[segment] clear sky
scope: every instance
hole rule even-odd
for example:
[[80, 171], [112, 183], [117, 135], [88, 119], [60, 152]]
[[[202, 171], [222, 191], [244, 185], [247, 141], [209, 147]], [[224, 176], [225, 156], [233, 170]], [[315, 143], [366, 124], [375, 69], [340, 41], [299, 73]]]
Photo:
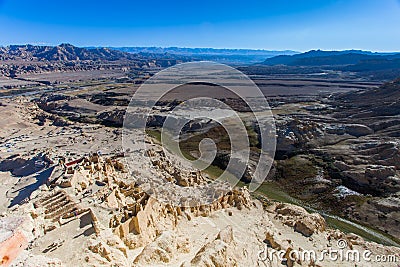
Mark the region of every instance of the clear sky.
[[263, 0], [248, 0], [240, 1], [230, 0], [140, 1], [132, 0], [118, 1], [70, 0], [66, 1], [46, 0], [0, 0], [0, 45], [33, 43], [53, 45], [66, 42], [79, 46], [163, 46], [231, 48], [249, 48], [279, 50], [290, 49], [300, 51], [315, 49], [335, 50], [350, 49], [359, 49], [379, 51], [400, 51], [400, 0], [277, 0], [273, 1]]

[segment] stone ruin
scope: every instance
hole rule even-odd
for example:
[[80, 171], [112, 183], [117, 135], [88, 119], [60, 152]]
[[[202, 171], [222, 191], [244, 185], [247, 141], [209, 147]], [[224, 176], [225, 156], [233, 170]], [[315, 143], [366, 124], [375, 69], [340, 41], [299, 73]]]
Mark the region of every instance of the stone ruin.
[[[90, 218], [96, 237], [101, 241], [105, 234], [111, 232], [113, 237], [106, 237], [121, 243], [121, 247], [133, 249], [150, 244], [162, 233], [166, 231], [176, 230], [179, 220], [190, 220], [194, 217], [201, 216], [205, 217], [218, 210], [233, 207], [240, 209], [249, 208], [254, 205], [246, 188], [234, 189], [222, 195], [209, 204], [188, 206], [188, 207], [175, 206], [170, 203], [160, 202], [143, 190], [133, 177], [129, 178], [124, 166], [118, 159], [118, 157], [106, 158], [94, 154], [68, 163], [61, 161], [57, 168], [59, 173], [49, 179], [48, 187], [53, 188], [51, 191], [43, 190], [37, 193], [32, 205], [28, 208], [30, 216], [36, 221], [35, 236], [42, 236], [77, 219], [86, 214], [90, 214]], [[173, 177], [173, 182], [180, 186], [197, 186], [203, 183], [207, 183], [201, 172], [176, 168], [157, 152], [148, 152], [148, 156], [152, 157], [151, 161], [156, 167], [157, 172]], [[108, 257], [104, 253], [104, 244], [100, 242], [89, 245], [88, 250], [100, 257]], [[103, 208], [108, 212], [99, 216], [96, 212], [99, 208]], [[84, 198], [90, 196], [88, 200], [79, 202], [75, 199]], [[96, 208], [91, 207], [88, 203], [94, 203]]]
[[[135, 248], [145, 244], [154, 239], [162, 231], [175, 229], [180, 218], [190, 220], [194, 216], [208, 216], [214, 211], [230, 207], [236, 207], [240, 209], [251, 206], [250, 194], [245, 188], [232, 190], [222, 195], [211, 203], [206, 205], [196, 205], [188, 207], [175, 206], [170, 203], [159, 202], [145, 191], [133, 179], [126, 179], [127, 175], [124, 165], [115, 158], [104, 158], [95, 154], [76, 161], [71, 164], [61, 163], [65, 170], [64, 176], [55, 181], [55, 185], [66, 188], [71, 186], [78, 193], [84, 193], [94, 183], [101, 183], [102, 187], [91, 195], [101, 207], [113, 211], [109, 219], [108, 227], [131, 248]], [[170, 178], [172, 182], [180, 186], [194, 186], [208, 183], [200, 171], [179, 169], [169, 162], [162, 150], [147, 150], [146, 155], [151, 158], [151, 162], [156, 168], [158, 173]], [[64, 191], [60, 190], [35, 202], [36, 207], [44, 207], [45, 217], [53, 221], [57, 221], [61, 224], [69, 218], [88, 211], [72, 202]], [[93, 214], [93, 220], [97, 220]]]
[[55, 185], [64, 188], [71, 187], [75, 188], [79, 192], [83, 191], [91, 185], [97, 181], [103, 182], [107, 183], [108, 177], [117, 171], [121, 172], [125, 172], [124, 165], [115, 158], [117, 157], [104, 159], [96, 154], [92, 154], [94, 155], [84, 157], [78, 160], [73, 161], [69, 163], [60, 162], [59, 168], [63, 168], [65, 174], [55, 181]]
[[191, 207], [180, 207], [158, 201], [143, 191], [133, 183], [126, 183], [123, 181], [119, 181], [117, 186], [108, 194], [102, 197], [109, 208], [114, 208], [120, 212], [112, 216], [109, 223], [109, 227], [112, 228], [115, 234], [125, 241], [126, 245], [132, 249], [147, 244], [149, 240], [152, 240], [163, 231], [175, 229], [178, 222], [180, 219], [191, 220], [193, 216], [208, 216], [214, 211], [231, 207], [237, 207], [238, 209], [249, 208], [253, 205], [249, 193], [245, 188], [235, 189], [211, 203], [207, 205], [199, 205]]
[[48, 194], [47, 194], [34, 202], [35, 213], [34, 216], [43, 216], [45, 220], [44, 233], [53, 230], [58, 226], [61, 226], [77, 218], [82, 214], [87, 212], [91, 209], [85, 209], [78, 206], [68, 195], [64, 190], [58, 190]]
[[146, 156], [150, 158], [152, 164], [160, 173], [166, 181], [174, 183], [179, 186], [185, 187], [198, 185], [207, 184], [207, 180], [199, 170], [189, 170], [177, 167], [168, 160], [163, 150], [161, 149], [148, 149], [146, 152]]

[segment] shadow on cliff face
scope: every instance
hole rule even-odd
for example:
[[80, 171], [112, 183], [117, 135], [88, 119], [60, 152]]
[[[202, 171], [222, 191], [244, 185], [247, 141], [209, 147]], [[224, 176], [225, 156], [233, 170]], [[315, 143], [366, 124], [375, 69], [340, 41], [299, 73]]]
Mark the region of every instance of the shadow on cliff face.
[[36, 156], [38, 157], [34, 157], [31, 159], [26, 159], [18, 157], [13, 157], [5, 159], [4, 160], [0, 162], [0, 171], [10, 171], [13, 176], [22, 177], [31, 175], [39, 171], [43, 168], [44, 168], [46, 163], [44, 162], [42, 157], [40, 156]]
[[10, 203], [9, 208], [13, 207], [15, 205], [23, 203], [24, 200], [30, 197], [32, 193], [36, 190], [42, 185], [47, 182], [47, 181], [51, 175], [55, 167], [56, 166], [52, 166], [52, 167], [46, 169], [40, 172], [38, 172], [34, 178], [36, 179], [36, 182], [26, 185], [26, 186], [16, 190], [11, 193], [15, 193], [18, 192], [18, 195], [12, 199]]

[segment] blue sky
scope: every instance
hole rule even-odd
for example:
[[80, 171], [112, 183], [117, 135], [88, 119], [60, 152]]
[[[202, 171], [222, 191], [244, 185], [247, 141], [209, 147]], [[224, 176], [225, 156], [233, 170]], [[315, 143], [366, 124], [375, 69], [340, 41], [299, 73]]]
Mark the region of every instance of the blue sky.
[[400, 0], [313, 0], [291, 1], [286, 0], [266, 1], [248, 0], [244, 1], [210, 0], [195, 1], [191, 0], [180, 1], [97, 1], [71, 0], [60, 3], [49, 0], [0, 0], [0, 45], [32, 43], [53, 45], [66, 42], [79, 46], [163, 46], [233, 48], [249, 48], [279, 50], [289, 49], [303, 51], [314, 49], [336, 50], [349, 49], [359, 49], [379, 51], [400, 51]]

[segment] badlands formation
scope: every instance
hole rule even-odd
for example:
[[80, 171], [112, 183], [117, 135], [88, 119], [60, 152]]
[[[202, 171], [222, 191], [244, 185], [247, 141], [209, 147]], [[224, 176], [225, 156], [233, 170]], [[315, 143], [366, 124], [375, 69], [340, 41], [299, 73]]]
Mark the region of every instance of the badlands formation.
[[[194, 187], [209, 182], [210, 178], [199, 171], [172, 161], [154, 140], [148, 139], [149, 150], [131, 152], [138, 168], [128, 169], [125, 163], [126, 157], [121, 150], [121, 133], [119, 129], [101, 125], [67, 121], [57, 115], [47, 113], [23, 97], [2, 100], [0, 111], [3, 115], [0, 131], [1, 144], [0, 185], [0, 260], [3, 266], [234, 266], [398, 266], [393, 262], [375, 262], [376, 255], [394, 255], [399, 259], [400, 249], [367, 241], [356, 235], [329, 228], [323, 217], [316, 213], [310, 213], [298, 206], [275, 202], [259, 195], [251, 195], [245, 187], [235, 188], [223, 193], [210, 204], [194, 205], [182, 207], [159, 201], [141, 187], [144, 175], [158, 176], [180, 187]], [[301, 251], [313, 251], [318, 255], [332, 251], [360, 251], [360, 262], [325, 256], [324, 260], [302, 257]], [[366, 250], [370, 251], [371, 262], [361, 256]]]

